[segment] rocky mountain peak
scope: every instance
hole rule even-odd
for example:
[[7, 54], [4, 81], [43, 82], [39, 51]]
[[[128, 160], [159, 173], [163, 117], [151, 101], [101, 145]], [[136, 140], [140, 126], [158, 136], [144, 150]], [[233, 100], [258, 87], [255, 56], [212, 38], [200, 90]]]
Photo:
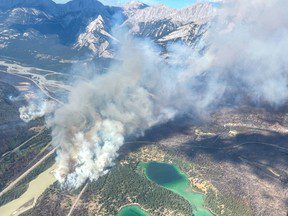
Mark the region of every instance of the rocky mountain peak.
[[73, 12], [78, 11], [88, 11], [90, 12], [94, 10], [104, 10], [105, 8], [105, 7], [100, 1], [96, 0], [73, 0], [63, 5], [65, 9]]
[[89, 24], [86, 29], [86, 32], [93, 33], [95, 31], [100, 30], [105, 28], [105, 24], [102, 16], [100, 14], [96, 19], [89, 23]]
[[139, 1], [132, 1], [130, 2], [125, 5], [124, 6], [125, 9], [129, 10], [129, 9], [133, 10], [138, 9], [142, 9], [148, 7], [148, 5]]
[[28, 8], [32, 8], [42, 10], [44, 10], [52, 13], [57, 11], [57, 5], [54, 1], [50, 0], [5, 0], [3, 1], [4, 0], [0, 1], [0, 10], [9, 10], [15, 8], [21, 7]]

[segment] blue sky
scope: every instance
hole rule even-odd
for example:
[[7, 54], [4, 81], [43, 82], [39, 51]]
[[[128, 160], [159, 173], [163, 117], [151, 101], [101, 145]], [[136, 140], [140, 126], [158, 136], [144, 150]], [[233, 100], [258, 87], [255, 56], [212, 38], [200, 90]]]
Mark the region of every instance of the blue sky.
[[[140, 1], [151, 5], [152, 4], [164, 4], [171, 7], [176, 8], [181, 8], [192, 4], [195, 3], [195, 0], [141, 0]], [[125, 3], [131, 1], [129, 0], [99, 0], [103, 3], [108, 5], [112, 3], [113, 4]], [[70, 0], [54, 0], [55, 2], [60, 3], [64, 3]]]

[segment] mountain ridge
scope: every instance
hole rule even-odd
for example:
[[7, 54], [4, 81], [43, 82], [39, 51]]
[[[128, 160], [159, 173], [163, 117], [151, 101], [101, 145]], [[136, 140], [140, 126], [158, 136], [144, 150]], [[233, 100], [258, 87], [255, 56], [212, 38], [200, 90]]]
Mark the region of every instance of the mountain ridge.
[[[216, 10], [211, 3], [199, 3], [180, 9], [175, 9], [162, 5], [156, 5], [150, 6], [140, 2], [135, 1], [127, 4], [122, 7], [107, 6], [96, 0], [73, 0], [65, 4], [57, 4], [50, 0], [10, 0], [12, 1], [0, 3], [0, 49], [4, 56], [6, 56], [17, 59], [22, 55], [26, 55], [30, 56], [29, 60], [33, 59], [37, 56], [54, 56], [50, 59], [59, 59], [63, 62], [62, 58], [69, 59], [74, 59], [86, 55], [96, 58], [113, 58], [112, 43], [118, 39], [112, 36], [112, 26], [116, 25], [120, 28], [128, 29], [129, 33], [141, 38], [148, 38], [153, 41], [165, 50], [166, 46], [171, 43], [182, 42], [190, 46], [194, 46], [205, 33], [209, 22], [213, 19]], [[37, 44], [33, 42], [33, 39], [46, 46], [53, 47], [61, 52], [56, 53], [51, 50]], [[27, 55], [26, 47], [30, 42], [31, 50]], [[23, 47], [23, 52], [19, 52], [19, 48], [15, 53], [16, 43], [18, 47]], [[95, 24], [102, 24], [101, 28]], [[100, 18], [102, 22], [98, 22]]]

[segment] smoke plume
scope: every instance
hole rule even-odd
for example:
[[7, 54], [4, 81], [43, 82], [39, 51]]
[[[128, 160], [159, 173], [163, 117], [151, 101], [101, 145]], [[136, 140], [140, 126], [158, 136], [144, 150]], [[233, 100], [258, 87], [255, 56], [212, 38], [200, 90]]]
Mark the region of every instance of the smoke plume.
[[49, 114], [50, 113], [52, 113], [56, 107], [56, 104], [52, 101], [44, 100], [44, 102], [43, 103], [43, 99], [40, 99], [29, 101], [27, 106], [23, 106], [19, 108], [19, 115], [22, 120], [27, 123], [31, 121]]
[[[210, 28], [196, 50], [180, 44], [175, 44], [168, 47], [168, 58], [164, 59], [159, 50], [151, 43], [127, 36], [118, 37], [121, 45], [115, 61], [105, 74], [98, 74], [89, 81], [81, 81], [74, 88], [69, 97], [68, 103], [57, 109], [49, 124], [52, 128], [53, 143], [58, 149], [56, 177], [62, 184], [71, 188], [76, 188], [80, 186], [88, 179], [92, 180], [104, 175], [117, 157], [117, 152], [128, 136], [140, 136], [149, 128], [156, 124], [160, 124], [186, 112], [200, 113], [206, 115], [209, 110], [214, 108], [228, 95], [240, 100], [247, 97], [256, 103], [268, 103], [274, 106], [283, 105], [287, 100], [287, 72], [288, 62], [286, 58], [288, 51], [288, 17], [286, 11], [288, 4], [287, 0], [236, 0], [238, 1], [224, 1], [215, 18], [210, 24]], [[23, 119], [31, 119], [30, 114]]]
[[[53, 141], [55, 145], [59, 145], [57, 160], [58, 168], [56, 174], [57, 179], [62, 183], [68, 186], [77, 188], [88, 178], [93, 180], [106, 173], [108, 168], [110, 167], [117, 156], [117, 152], [124, 143], [125, 137], [142, 135], [144, 131], [154, 125], [171, 119], [177, 112], [172, 107], [166, 106], [167, 101], [163, 100], [162, 96], [169, 92], [165, 92], [165, 87], [170, 88], [162, 77], [169, 74], [169, 70], [165, 73], [161, 67], [165, 67], [159, 53], [146, 44], [131, 38], [127, 37], [122, 40], [121, 47], [118, 56], [119, 62], [111, 66], [107, 73], [98, 75], [92, 80], [88, 82], [80, 82], [71, 93], [69, 97], [69, 102], [56, 111], [54, 118], [51, 123], [53, 127]], [[167, 81], [172, 81], [167, 75]]]
[[204, 60], [206, 69], [212, 79], [216, 78], [216, 82], [227, 88], [238, 90], [237, 92], [244, 92], [253, 100], [257, 103], [267, 102], [275, 106], [283, 105], [287, 100], [288, 93], [287, 84], [287, 71], [288, 63], [286, 56], [288, 49], [288, 17], [285, 11], [288, 5], [288, 2], [284, 0], [270, 0], [266, 1], [256, 0], [239, 0], [235, 1], [225, 1], [218, 13], [215, 24], [213, 23], [206, 40], [208, 47], [205, 53], [200, 59]]

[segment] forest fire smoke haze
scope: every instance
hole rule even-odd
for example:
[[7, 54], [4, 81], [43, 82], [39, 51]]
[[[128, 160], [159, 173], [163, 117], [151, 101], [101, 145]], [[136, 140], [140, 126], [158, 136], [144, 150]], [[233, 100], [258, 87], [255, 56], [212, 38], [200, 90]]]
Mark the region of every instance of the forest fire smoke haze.
[[[266, 1], [256, 0], [238, 0], [236, 1], [226, 1], [218, 12], [217, 21], [209, 33], [207, 40], [209, 47], [207, 51], [203, 57], [209, 57], [210, 62], [206, 65], [212, 73], [219, 77], [224, 81], [229, 82], [231, 77], [237, 81], [238, 86], [254, 99], [259, 102], [264, 101], [276, 106], [281, 105], [287, 100], [288, 93], [287, 84], [287, 70], [288, 65], [286, 56], [288, 51], [288, 17], [285, 11], [288, 5], [288, 2], [284, 0], [270, 0]], [[227, 84], [235, 88], [235, 83]]]
[[168, 93], [160, 91], [160, 85], [162, 90], [165, 90], [166, 83], [161, 80], [157, 79], [157, 76], [165, 76], [165, 74], [160, 75], [154, 71], [161, 71], [161, 66], [165, 67], [157, 52], [148, 47], [147, 45], [128, 37], [122, 40], [121, 47], [118, 55], [120, 62], [112, 65], [107, 73], [97, 76], [89, 82], [80, 82], [71, 93], [69, 97], [69, 102], [56, 111], [54, 118], [51, 122], [53, 130], [53, 141], [55, 145], [59, 145], [57, 160], [58, 168], [56, 174], [58, 180], [69, 187], [76, 188], [80, 186], [87, 178], [93, 180], [106, 173], [108, 167], [110, 167], [117, 156], [117, 152], [124, 142], [125, 137], [132, 135], [142, 135], [144, 131], [154, 125], [171, 119], [177, 112], [173, 108], [165, 105], [166, 101], [161, 99], [161, 95]]
[[45, 99], [41, 98], [41, 99], [29, 101], [27, 106], [23, 106], [19, 108], [19, 113], [20, 113], [19, 117], [25, 122], [27, 123], [38, 118], [48, 115], [54, 111], [56, 107], [56, 105], [53, 101], [49, 101]]
[[160, 124], [186, 112], [200, 113], [205, 116], [211, 107], [215, 107], [229, 92], [237, 92], [234, 98], [248, 97], [257, 103], [265, 102], [275, 106], [283, 105], [287, 100], [288, 95], [287, 80], [287, 72], [288, 66], [286, 56], [288, 52], [288, 17], [285, 10], [288, 6], [287, 0], [238, 0], [223, 2], [214, 19], [210, 24], [210, 28], [198, 46], [196, 50], [180, 44], [175, 44], [168, 47], [168, 58], [164, 58], [160, 51], [149, 42], [137, 39], [123, 33], [114, 35], [120, 42], [120, 47], [116, 57], [117, 61], [112, 64], [106, 73], [97, 75], [89, 81], [80, 81], [73, 89], [69, 96], [68, 103], [55, 110], [54, 117], [47, 123], [52, 129], [53, 144], [58, 147], [56, 178], [65, 186], [69, 188], [76, 188], [80, 186], [88, 179], [93, 180], [105, 174], [117, 157], [117, 152], [128, 136], [140, 136], [149, 128], [155, 125]]

